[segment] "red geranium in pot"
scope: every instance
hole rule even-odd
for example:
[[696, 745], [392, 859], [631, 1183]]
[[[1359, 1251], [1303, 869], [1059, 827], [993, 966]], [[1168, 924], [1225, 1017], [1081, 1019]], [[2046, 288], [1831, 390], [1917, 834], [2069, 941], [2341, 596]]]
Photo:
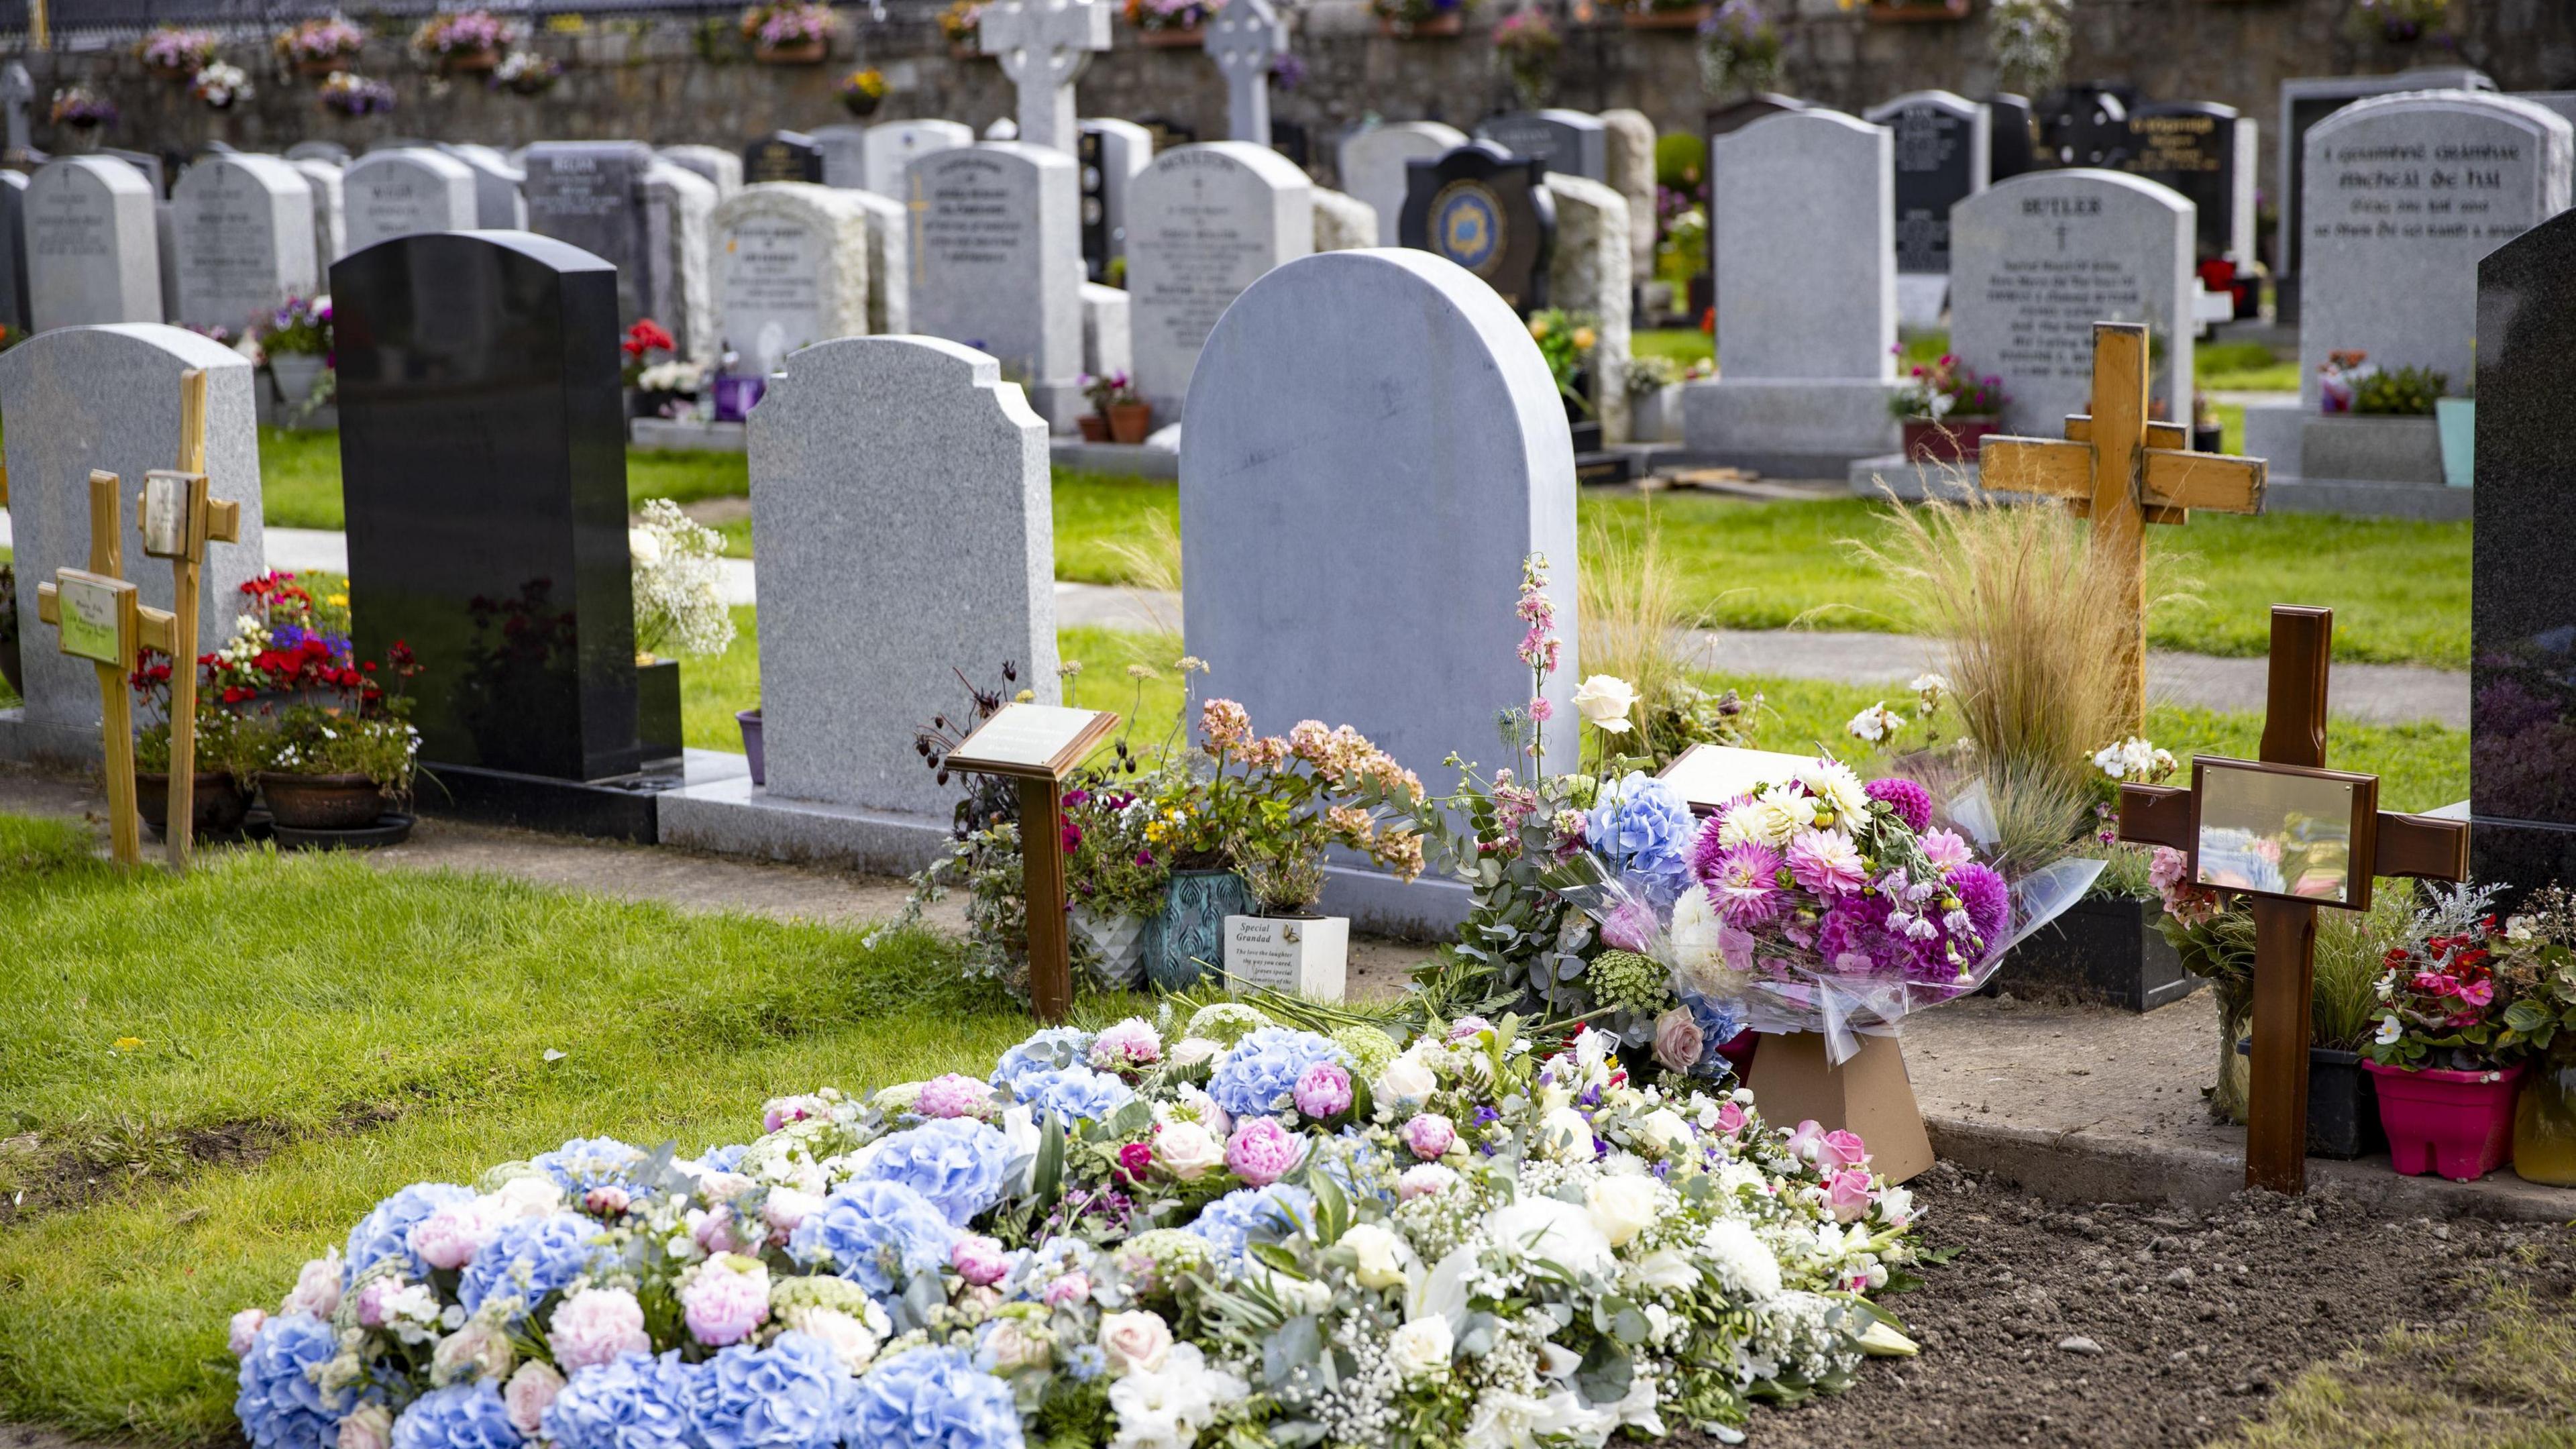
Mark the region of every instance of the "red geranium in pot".
[[2378, 1029], [2365, 1049], [2396, 1171], [2405, 1175], [2439, 1174], [2457, 1181], [2474, 1180], [2510, 1159], [2515, 1091], [2524, 1070], [2522, 1037], [2505, 1022], [2508, 1005], [2493, 965], [2506, 939], [2487, 906], [2497, 887], [2432, 887], [2432, 903], [2418, 913], [2406, 944], [2391, 948], [2376, 989], [2381, 1005]]

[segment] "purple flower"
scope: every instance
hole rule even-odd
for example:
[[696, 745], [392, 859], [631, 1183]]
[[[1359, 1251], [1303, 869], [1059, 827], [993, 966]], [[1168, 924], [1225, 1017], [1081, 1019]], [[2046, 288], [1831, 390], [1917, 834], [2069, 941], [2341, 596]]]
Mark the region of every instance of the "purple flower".
[[1267, 1186], [1280, 1180], [1297, 1167], [1304, 1156], [1304, 1143], [1272, 1117], [1253, 1117], [1237, 1128], [1227, 1145], [1226, 1160], [1229, 1168], [1244, 1181], [1255, 1186]]
[[1751, 930], [1774, 921], [1786, 904], [1786, 893], [1778, 886], [1778, 875], [1785, 862], [1779, 852], [1757, 841], [1747, 841], [1721, 852], [1705, 885], [1722, 920], [1740, 929]]
[[2010, 920], [2009, 891], [2004, 881], [1991, 867], [1972, 862], [1952, 870], [1946, 879], [1951, 890], [1959, 899], [1979, 940], [1979, 955], [1997, 946], [2007, 932]]
[[1919, 782], [1901, 777], [1890, 777], [1868, 782], [1864, 791], [1873, 800], [1887, 802], [1909, 830], [1919, 834], [1930, 826], [1933, 813], [1933, 803], [1927, 790]]
[[1348, 1070], [1335, 1061], [1318, 1061], [1309, 1066], [1297, 1081], [1293, 1094], [1298, 1111], [1311, 1118], [1323, 1119], [1337, 1116], [1350, 1108], [1353, 1098], [1351, 1078]]
[[1455, 1127], [1447, 1116], [1434, 1113], [1421, 1113], [1405, 1122], [1400, 1134], [1406, 1146], [1418, 1158], [1426, 1161], [1435, 1160], [1447, 1153], [1456, 1141]]

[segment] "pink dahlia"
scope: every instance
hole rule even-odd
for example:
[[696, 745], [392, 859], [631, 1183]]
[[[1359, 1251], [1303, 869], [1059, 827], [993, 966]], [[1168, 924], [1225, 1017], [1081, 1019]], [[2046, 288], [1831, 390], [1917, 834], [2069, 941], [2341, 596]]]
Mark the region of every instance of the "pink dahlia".
[[1861, 855], [1851, 837], [1838, 830], [1801, 829], [1788, 848], [1785, 861], [1797, 883], [1819, 896], [1841, 896], [1857, 893], [1867, 878]]
[[1989, 949], [2001, 942], [2008, 930], [2010, 919], [2009, 889], [1999, 874], [1985, 864], [1970, 862], [1951, 871], [1946, 878], [1950, 890], [1960, 901], [1983, 947]]

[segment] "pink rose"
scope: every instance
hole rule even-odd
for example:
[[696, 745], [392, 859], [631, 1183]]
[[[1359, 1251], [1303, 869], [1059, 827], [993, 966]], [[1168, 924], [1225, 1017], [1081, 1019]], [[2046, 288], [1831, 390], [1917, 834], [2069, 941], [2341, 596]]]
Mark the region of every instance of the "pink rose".
[[411, 1228], [406, 1244], [434, 1269], [457, 1270], [469, 1265], [489, 1235], [483, 1216], [473, 1201], [442, 1208]]
[[1303, 1156], [1303, 1144], [1273, 1118], [1259, 1116], [1238, 1127], [1226, 1145], [1226, 1165], [1242, 1180], [1254, 1186], [1267, 1186], [1280, 1180], [1297, 1167]]
[[1866, 1216], [1871, 1205], [1870, 1178], [1865, 1169], [1848, 1168], [1833, 1174], [1826, 1182], [1827, 1202], [1837, 1223], [1848, 1223]]
[[1000, 1282], [1010, 1272], [1011, 1262], [999, 1241], [985, 1236], [969, 1234], [959, 1239], [952, 1249], [951, 1264], [965, 1281], [974, 1286], [988, 1286]]
[[584, 1194], [583, 1208], [594, 1216], [611, 1217], [623, 1213], [632, 1201], [631, 1193], [623, 1186], [608, 1184], [591, 1188]]
[[1722, 1135], [1731, 1136], [1741, 1131], [1748, 1121], [1748, 1116], [1741, 1105], [1732, 1100], [1725, 1100], [1718, 1105], [1715, 1116], [1717, 1131]]
[[228, 1347], [236, 1357], [246, 1356], [254, 1346], [259, 1333], [266, 1323], [268, 1315], [264, 1310], [254, 1307], [241, 1310], [230, 1317], [228, 1333]]
[[951, 1072], [932, 1079], [923, 1085], [915, 1100], [914, 1109], [922, 1117], [938, 1119], [980, 1116], [993, 1103], [993, 1089], [983, 1080]]
[[1861, 1136], [1846, 1129], [1839, 1129], [1825, 1134], [1821, 1140], [1816, 1160], [1820, 1170], [1831, 1172], [1843, 1168], [1860, 1166], [1867, 1161], [1868, 1154]]
[[1400, 1202], [1447, 1191], [1457, 1180], [1457, 1174], [1447, 1167], [1437, 1163], [1425, 1162], [1407, 1168], [1399, 1177], [1397, 1189]]
[[1400, 1132], [1406, 1147], [1425, 1162], [1443, 1157], [1454, 1145], [1456, 1138], [1455, 1129], [1449, 1118], [1438, 1113], [1420, 1113], [1408, 1120]]
[[1663, 1013], [1654, 1023], [1653, 1054], [1658, 1064], [1674, 1073], [1689, 1073], [1698, 1065], [1705, 1051], [1705, 1039], [1703, 1031], [1687, 1008], [1675, 1007]]
[[652, 1343], [645, 1329], [642, 1308], [632, 1293], [623, 1289], [581, 1289], [558, 1306], [550, 1319], [549, 1340], [556, 1361], [568, 1374], [582, 1368], [609, 1363], [625, 1352], [650, 1353]]
[[504, 1391], [504, 1403], [513, 1426], [532, 1439], [540, 1433], [543, 1413], [565, 1386], [566, 1381], [561, 1373], [543, 1362], [533, 1361], [521, 1366], [508, 1381]]
[[711, 1254], [738, 1252], [757, 1245], [740, 1241], [734, 1230], [735, 1219], [730, 1207], [719, 1207], [709, 1211], [693, 1214], [691, 1224], [692, 1239], [703, 1250]]
[[306, 1312], [317, 1318], [328, 1320], [340, 1304], [342, 1264], [337, 1249], [330, 1249], [323, 1258], [307, 1261], [299, 1272], [297, 1283], [282, 1306], [285, 1313]]
[[719, 1348], [745, 1340], [769, 1315], [769, 1282], [767, 1268], [756, 1260], [723, 1255], [704, 1262], [679, 1293], [686, 1325], [700, 1343]]
[[1800, 1122], [1788, 1138], [1786, 1145], [1791, 1154], [1811, 1166], [1818, 1161], [1825, 1133], [1819, 1122], [1808, 1118]]
[[1050, 1280], [1043, 1292], [1042, 1299], [1049, 1307], [1063, 1307], [1080, 1303], [1090, 1296], [1091, 1285], [1086, 1273], [1071, 1272]]
[[1295, 1084], [1293, 1098], [1298, 1111], [1309, 1117], [1321, 1119], [1337, 1116], [1349, 1109], [1354, 1099], [1349, 1071], [1336, 1062], [1319, 1060], [1308, 1067]]

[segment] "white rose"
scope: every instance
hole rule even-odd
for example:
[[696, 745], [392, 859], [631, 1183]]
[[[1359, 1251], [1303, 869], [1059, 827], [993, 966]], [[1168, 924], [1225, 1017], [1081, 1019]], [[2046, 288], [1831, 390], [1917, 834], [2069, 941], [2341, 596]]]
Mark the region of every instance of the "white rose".
[[1560, 1107], [1546, 1114], [1538, 1126], [1539, 1140], [1545, 1155], [1561, 1162], [1590, 1161], [1595, 1157], [1594, 1139], [1590, 1123], [1572, 1107]]
[[808, 1217], [822, 1210], [825, 1201], [820, 1195], [782, 1187], [772, 1189], [765, 1197], [762, 1209], [763, 1220], [770, 1227], [781, 1232], [792, 1232]]
[[1224, 1148], [1208, 1129], [1192, 1121], [1180, 1120], [1165, 1126], [1155, 1136], [1153, 1145], [1156, 1157], [1167, 1170], [1182, 1181], [1192, 1181], [1224, 1165]]
[[649, 568], [659, 564], [664, 550], [657, 536], [647, 529], [636, 527], [629, 530], [630, 553], [635, 567]]
[[548, 1216], [562, 1208], [564, 1200], [563, 1189], [551, 1179], [540, 1174], [515, 1177], [477, 1201], [477, 1209], [487, 1223]]
[[1635, 1265], [1634, 1274], [1639, 1283], [1650, 1289], [1675, 1292], [1686, 1290], [1696, 1285], [1701, 1275], [1698, 1268], [1686, 1254], [1674, 1249], [1667, 1248], [1653, 1251]]
[[1585, 720], [1606, 733], [1626, 733], [1631, 727], [1628, 717], [1637, 699], [1637, 691], [1624, 680], [1604, 673], [1584, 678], [1571, 700]]
[[808, 1306], [784, 1316], [788, 1326], [820, 1339], [831, 1348], [846, 1370], [854, 1375], [865, 1372], [882, 1341], [878, 1333], [858, 1318], [841, 1310]]
[[1437, 1078], [1430, 1068], [1409, 1052], [1392, 1061], [1371, 1088], [1376, 1099], [1387, 1104], [1427, 1099], [1438, 1088]]
[[1347, 1229], [1338, 1242], [1354, 1252], [1356, 1276], [1363, 1285], [1373, 1290], [1405, 1285], [1409, 1276], [1404, 1261], [1405, 1246], [1396, 1235], [1383, 1226], [1375, 1223], [1359, 1223]]
[[1146, 1309], [1103, 1315], [1098, 1342], [1115, 1373], [1160, 1372], [1170, 1355], [1174, 1342], [1168, 1326], [1159, 1315]]
[[1167, 1064], [1176, 1068], [1191, 1067], [1210, 1060], [1223, 1050], [1217, 1042], [1207, 1038], [1189, 1037], [1174, 1044], [1167, 1053]]
[[1617, 1176], [1599, 1179], [1587, 1190], [1587, 1205], [1594, 1222], [1614, 1246], [1626, 1246], [1657, 1219], [1658, 1195], [1653, 1179], [1639, 1176]]
[[1390, 1341], [1390, 1355], [1406, 1381], [1445, 1377], [1450, 1371], [1454, 1349], [1454, 1333], [1445, 1318], [1434, 1316], [1409, 1321], [1394, 1333]]
[[1637, 1135], [1658, 1157], [1669, 1157], [1676, 1149], [1690, 1145], [1696, 1137], [1683, 1118], [1669, 1108], [1659, 1108], [1638, 1122], [1636, 1129]]

